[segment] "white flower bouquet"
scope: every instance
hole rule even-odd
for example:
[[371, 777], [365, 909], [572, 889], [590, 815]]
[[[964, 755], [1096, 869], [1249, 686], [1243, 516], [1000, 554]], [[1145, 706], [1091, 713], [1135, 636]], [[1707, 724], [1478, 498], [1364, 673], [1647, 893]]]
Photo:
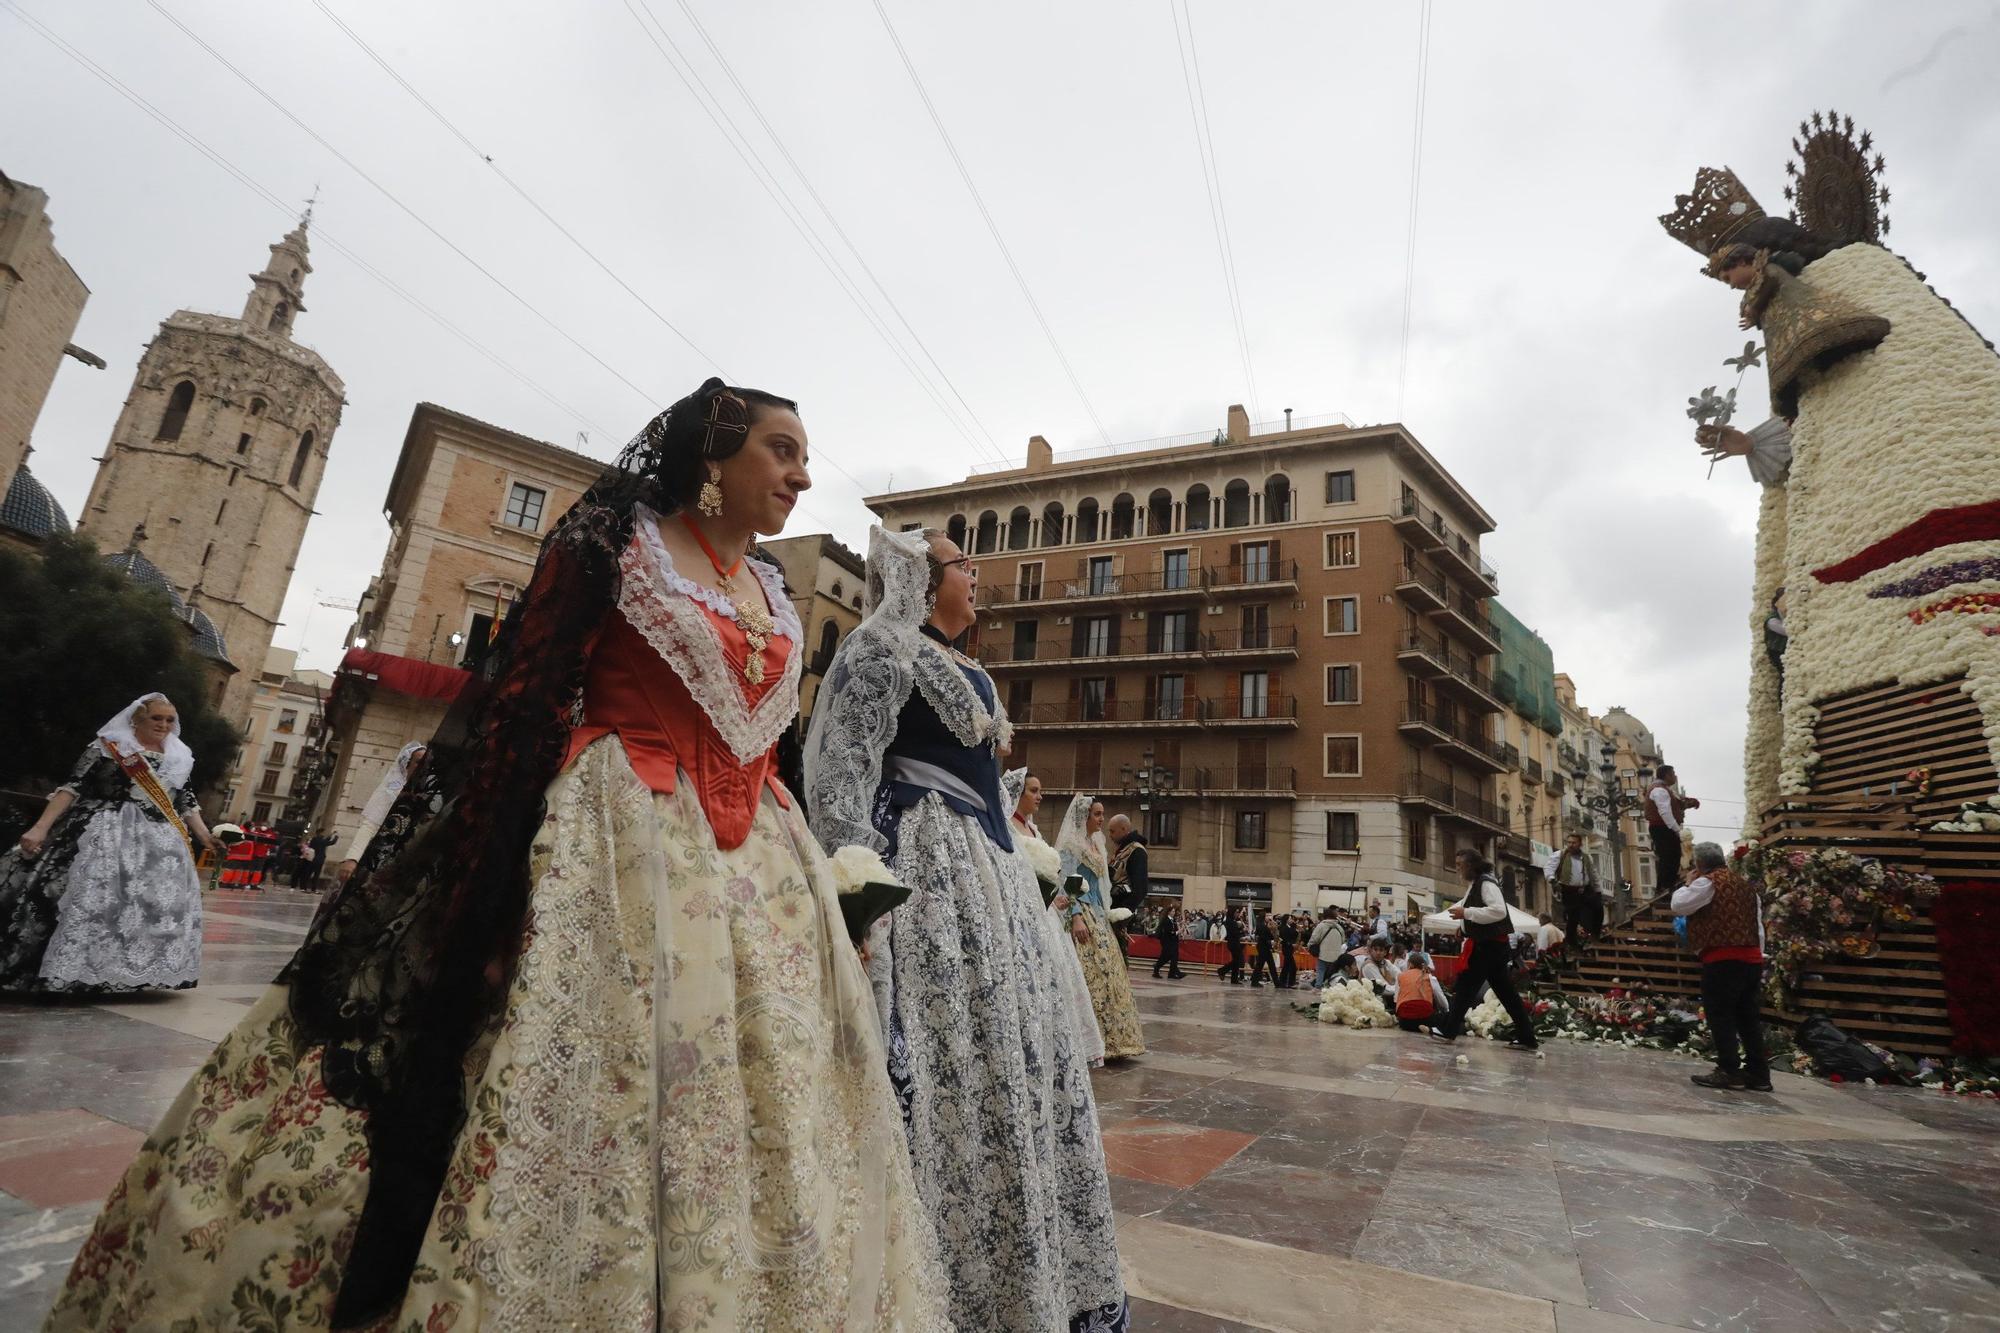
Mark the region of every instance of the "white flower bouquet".
[[1394, 1027], [1394, 1017], [1372, 987], [1365, 982], [1334, 980], [1321, 990], [1317, 1017], [1321, 1022], [1348, 1026], [1357, 1029]]
[[839, 849], [829, 859], [839, 903], [850, 937], [858, 944], [875, 921], [909, 898], [912, 890], [901, 884], [876, 851], [861, 845], [849, 845]]
[[1497, 1025], [1510, 1021], [1498, 998], [1489, 991], [1485, 999], [1467, 1014], [1466, 1027], [1477, 1036], [1492, 1040]]
[[1040, 839], [1017, 835], [1016, 841], [1031, 870], [1039, 882], [1045, 905], [1051, 903], [1060, 890], [1061, 872], [1061, 856], [1052, 845]]
[[1135, 914], [1131, 908], [1123, 907], [1111, 908], [1108, 914], [1108, 919], [1111, 924], [1116, 925], [1130, 919]]

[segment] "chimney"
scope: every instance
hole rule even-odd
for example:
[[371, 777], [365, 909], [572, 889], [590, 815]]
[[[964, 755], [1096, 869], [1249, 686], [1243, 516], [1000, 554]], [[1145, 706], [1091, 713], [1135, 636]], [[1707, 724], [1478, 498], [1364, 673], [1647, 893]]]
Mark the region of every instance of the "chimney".
[[1226, 435], [1231, 443], [1240, 443], [1248, 440], [1251, 434], [1249, 421], [1246, 410], [1239, 404], [1233, 404], [1228, 407]]
[[1029, 440], [1026, 461], [1026, 470], [1031, 471], [1047, 470], [1053, 466], [1053, 451], [1047, 440], [1038, 434]]

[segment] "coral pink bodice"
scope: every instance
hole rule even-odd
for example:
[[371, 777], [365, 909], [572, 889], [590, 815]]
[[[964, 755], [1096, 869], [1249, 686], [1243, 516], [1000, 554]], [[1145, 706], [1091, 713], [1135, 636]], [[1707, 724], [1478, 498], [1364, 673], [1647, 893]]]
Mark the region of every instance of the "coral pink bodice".
[[739, 847], [749, 834], [762, 793], [768, 788], [783, 805], [790, 799], [776, 772], [775, 745], [797, 712], [796, 618], [777, 578], [758, 567], [778, 628], [763, 649], [762, 683], [752, 684], [743, 671], [752, 651], [743, 630], [718, 597], [678, 576], [642, 513], [640, 531], [620, 562], [623, 579], [617, 613], [609, 617], [592, 652], [584, 689], [584, 721], [573, 731], [565, 767], [590, 743], [614, 731], [620, 736], [635, 774], [653, 790], [671, 794], [682, 780], [692, 782], [720, 849]]

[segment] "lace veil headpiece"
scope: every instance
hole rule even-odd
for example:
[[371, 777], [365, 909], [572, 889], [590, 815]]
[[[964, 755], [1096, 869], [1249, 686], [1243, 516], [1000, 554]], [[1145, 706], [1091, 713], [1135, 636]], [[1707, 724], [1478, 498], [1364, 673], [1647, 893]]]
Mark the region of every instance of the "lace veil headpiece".
[[[156, 700], [167, 700], [167, 696], [157, 691], [141, 696], [106, 722], [96, 733], [99, 739], [115, 742], [122, 754], [129, 757], [145, 750], [134, 732], [133, 718], [145, 706]], [[182, 730], [177, 708], [175, 722], [162, 747], [162, 758], [157, 768], [162, 783], [169, 789], [185, 786], [192, 773], [195, 757], [181, 738]]]

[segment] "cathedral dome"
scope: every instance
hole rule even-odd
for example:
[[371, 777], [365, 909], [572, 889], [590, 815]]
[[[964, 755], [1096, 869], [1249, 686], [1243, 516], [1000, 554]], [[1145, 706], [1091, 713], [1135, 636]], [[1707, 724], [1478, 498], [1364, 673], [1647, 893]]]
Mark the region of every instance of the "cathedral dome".
[[1644, 723], [1621, 706], [1616, 706], [1607, 711], [1600, 720], [1607, 729], [1630, 742], [1634, 750], [1642, 759], [1656, 760], [1662, 755], [1653, 732]]
[[175, 617], [186, 622], [189, 618], [189, 609], [184, 600], [164, 573], [133, 546], [123, 551], [105, 558], [106, 564], [133, 582], [143, 586], [157, 588], [166, 594]]
[[69, 518], [50, 492], [23, 465], [18, 467], [4, 498], [0, 503], [0, 526], [39, 541], [54, 535], [67, 535], [73, 530]]
[[228, 656], [227, 645], [220, 631], [206, 614], [198, 609], [189, 609], [186, 619], [194, 631], [193, 644], [196, 651], [203, 657], [229, 667], [232, 671], [237, 670]]

